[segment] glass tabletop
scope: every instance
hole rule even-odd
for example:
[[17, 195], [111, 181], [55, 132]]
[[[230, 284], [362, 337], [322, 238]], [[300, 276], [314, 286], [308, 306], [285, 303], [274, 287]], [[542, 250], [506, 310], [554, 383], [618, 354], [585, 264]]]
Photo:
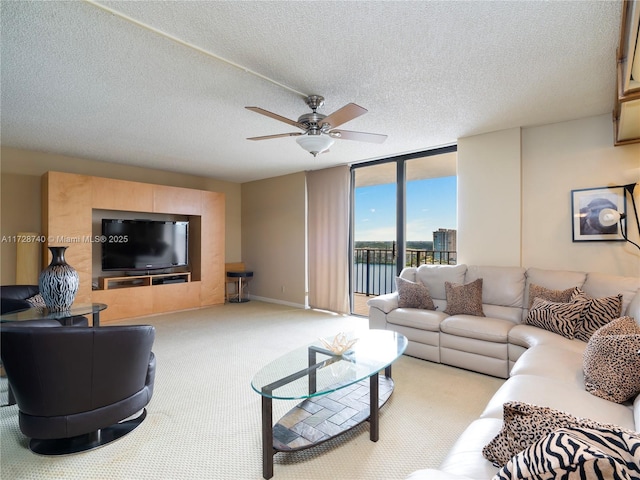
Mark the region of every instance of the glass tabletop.
[[0, 316], [0, 321], [3, 322], [25, 321], [29, 320], [52, 319], [58, 320], [76, 316], [80, 316], [94, 314], [106, 309], [108, 305], [100, 303], [94, 303], [90, 304], [73, 304], [69, 310], [61, 311], [51, 311], [45, 307], [34, 307], [21, 311], [4, 314]]
[[[336, 355], [326, 348], [321, 339], [285, 354], [268, 364], [256, 373], [251, 383], [252, 388], [261, 395], [277, 399], [302, 399], [325, 394], [358, 382], [372, 375], [390, 365], [403, 354], [407, 346], [407, 338], [397, 332], [386, 330], [363, 330], [344, 334], [347, 340], [358, 339], [345, 354]], [[330, 345], [334, 338], [325, 338]]]

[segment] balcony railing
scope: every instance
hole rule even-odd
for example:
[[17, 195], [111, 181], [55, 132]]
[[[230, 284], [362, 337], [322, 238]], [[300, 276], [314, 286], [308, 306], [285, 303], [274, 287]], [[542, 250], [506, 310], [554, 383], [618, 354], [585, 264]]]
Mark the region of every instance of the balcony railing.
[[[395, 288], [396, 266], [396, 253], [395, 245], [389, 248], [354, 248], [353, 289], [354, 293], [369, 295], [379, 295], [393, 292]], [[406, 249], [405, 266], [412, 266], [416, 267], [425, 264], [456, 264], [456, 251], [445, 251]]]

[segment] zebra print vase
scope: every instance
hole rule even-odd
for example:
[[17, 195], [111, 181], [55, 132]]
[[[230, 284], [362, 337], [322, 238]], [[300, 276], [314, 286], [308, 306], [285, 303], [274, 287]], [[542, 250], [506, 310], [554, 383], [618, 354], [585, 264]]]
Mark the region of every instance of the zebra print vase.
[[52, 311], [62, 311], [69, 310], [74, 301], [77, 292], [79, 287], [79, 278], [78, 274], [74, 268], [66, 263], [64, 255], [65, 251], [68, 247], [48, 247], [52, 254], [52, 262], [39, 274], [39, 289], [41, 294], [48, 309]]

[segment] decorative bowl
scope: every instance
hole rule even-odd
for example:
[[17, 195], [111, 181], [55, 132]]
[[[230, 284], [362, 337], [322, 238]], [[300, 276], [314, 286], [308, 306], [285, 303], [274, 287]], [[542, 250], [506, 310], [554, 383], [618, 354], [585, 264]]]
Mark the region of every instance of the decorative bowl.
[[342, 355], [348, 351], [358, 340], [358, 338], [348, 340], [346, 336], [342, 331], [335, 336], [331, 342], [328, 341], [321, 337], [320, 340], [324, 346], [326, 348], [336, 355]]

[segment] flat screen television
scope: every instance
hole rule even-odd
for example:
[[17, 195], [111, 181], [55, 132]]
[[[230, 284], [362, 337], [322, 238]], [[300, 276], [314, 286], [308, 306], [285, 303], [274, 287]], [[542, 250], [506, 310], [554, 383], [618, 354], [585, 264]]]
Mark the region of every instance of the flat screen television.
[[122, 219], [102, 219], [102, 270], [109, 271], [133, 271], [163, 269], [188, 266], [188, 240], [189, 222], [183, 221], [127, 220]]

